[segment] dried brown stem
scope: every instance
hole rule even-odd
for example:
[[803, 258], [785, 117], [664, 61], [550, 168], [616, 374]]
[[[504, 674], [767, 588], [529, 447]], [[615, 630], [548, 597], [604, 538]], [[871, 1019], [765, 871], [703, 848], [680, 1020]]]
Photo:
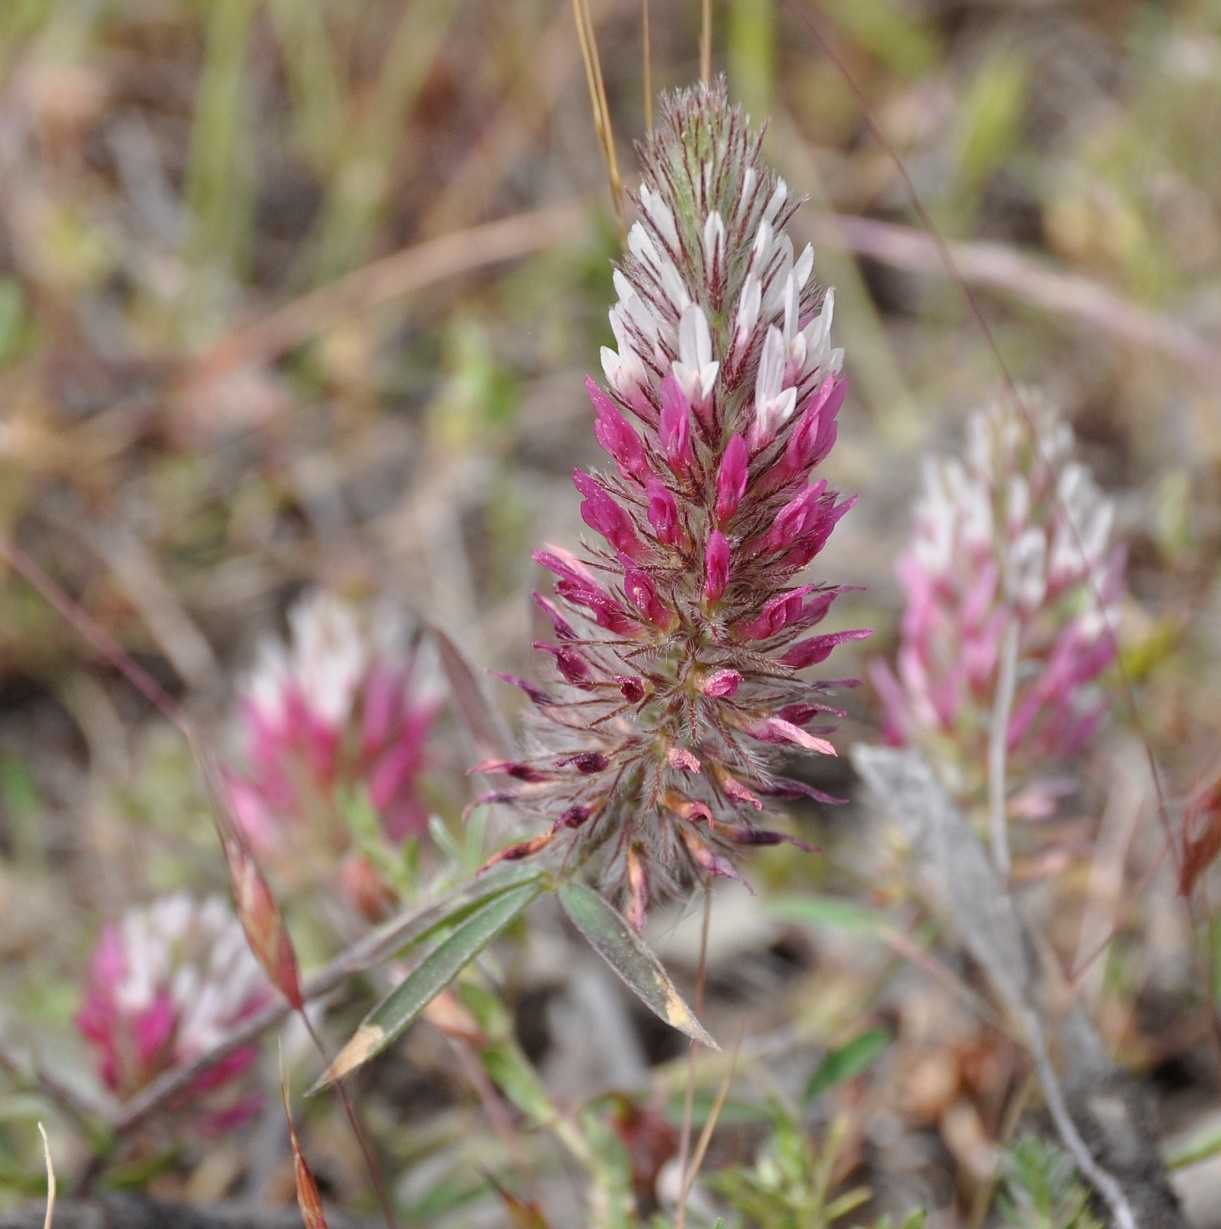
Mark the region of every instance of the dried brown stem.
[[575, 200], [454, 232], [419, 244], [369, 264], [247, 324], [216, 344], [197, 360], [196, 376], [213, 377], [244, 364], [272, 362], [349, 316], [382, 306], [426, 287], [457, 276], [535, 253], [580, 235], [585, 225], [586, 205]]
[[[1211, 389], [1221, 382], [1221, 349], [1182, 324], [1145, 308], [1089, 278], [1059, 270], [996, 242], [944, 242], [944, 248], [963, 282], [1001, 291], [1048, 312], [1084, 323], [1100, 332], [1159, 353], [1188, 369]], [[823, 213], [811, 219], [815, 240], [824, 247], [843, 248], [893, 267], [921, 273], [946, 274], [942, 247], [933, 236], [915, 228], [868, 218]]]

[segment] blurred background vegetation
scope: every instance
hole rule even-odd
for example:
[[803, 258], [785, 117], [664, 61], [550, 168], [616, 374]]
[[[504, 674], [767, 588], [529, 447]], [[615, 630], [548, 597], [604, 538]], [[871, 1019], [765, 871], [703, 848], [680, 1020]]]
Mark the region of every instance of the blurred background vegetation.
[[[25, 550], [224, 744], [235, 681], [307, 583], [388, 593], [449, 632], [477, 665], [529, 675], [531, 548], [548, 539], [573, 545], [581, 528], [569, 472], [597, 455], [581, 376], [598, 368], [618, 232], [594, 132], [572, 12], [565, 0], [0, 0], [0, 538]], [[795, 231], [816, 243], [818, 277], [837, 290], [837, 327], [852, 385], [829, 477], [862, 498], [819, 562], [829, 578], [868, 587], [839, 616], [878, 629], [854, 662], [844, 646], [834, 672], [861, 675], [865, 655], [891, 649], [898, 610], [891, 572], [924, 449], [952, 449], [961, 417], [997, 387], [1001, 364], [916, 213], [890, 144], [977, 296], [1004, 364], [1060, 401], [1101, 481], [1116, 497], [1132, 563], [1124, 645], [1137, 690], [1098, 754], [1091, 789], [1034, 853], [1066, 871], [1058, 890], [1120, 939], [1090, 993], [1109, 1046], [1160, 1081], [1173, 1129], [1192, 1127], [1218, 1088], [1207, 1015], [1156, 822], [1139, 743], [1149, 739], [1177, 802], [1221, 768], [1221, 8], [1216, 1], [717, 0], [712, 61], [753, 116], [771, 116], [766, 155], [809, 200]], [[0, 574], [0, 1039], [74, 1075], [86, 1069], [69, 1022], [97, 921], [158, 889], [224, 886], [206, 806], [179, 738], [20, 578]], [[895, 999], [879, 994], [882, 964], [851, 947], [870, 926], [831, 912], [742, 930], [712, 967], [752, 1029], [834, 1043], [882, 1016], [897, 1039], [886, 1084], [849, 1102], [859, 1159], [866, 1109], [887, 1118], [870, 1147], [921, 1139], [898, 1185], [947, 1207], [985, 1182], [976, 1145], [997, 1133], [995, 1087], [1013, 1077], [1014, 1047], [969, 1014], [938, 1016], [922, 983]], [[891, 887], [852, 822], [807, 816], [826, 852], [760, 858], [757, 879], [783, 891], [850, 884], [881, 908]], [[640, 0], [591, 0], [624, 178], [646, 119]], [[420, 1119], [396, 1144], [398, 1163], [453, 1121], [400, 1098], [446, 1107], [460, 1097], [419, 1054], [409, 1074], [383, 1082], [380, 1124]], [[651, 81], [658, 91], [698, 77], [699, 3], [650, 0]], [[49, 1111], [37, 1097], [13, 1094], [0, 1118], [0, 1199], [41, 1189], [32, 1119]], [[363, 1178], [341, 1124], [316, 1110], [312, 1147], [336, 1196], [358, 1198]], [[166, 1189], [204, 1200], [233, 1190], [246, 1158], [234, 1143], [176, 1174]], [[877, 702], [866, 687], [852, 693], [839, 745], [873, 735]], [[754, 945], [769, 956], [759, 986], [734, 988], [735, 968]], [[437, 806], [452, 821], [468, 799], [451, 781]], [[88, 1146], [58, 1141], [69, 1170]]]

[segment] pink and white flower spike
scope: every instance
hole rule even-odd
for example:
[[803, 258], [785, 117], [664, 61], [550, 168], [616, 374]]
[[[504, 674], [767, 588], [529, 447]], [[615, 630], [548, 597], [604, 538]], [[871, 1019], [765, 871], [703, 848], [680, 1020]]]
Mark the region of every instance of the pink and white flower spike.
[[535, 708], [522, 761], [481, 765], [513, 782], [487, 798], [514, 801], [525, 817], [547, 819], [548, 829], [499, 853], [506, 860], [543, 853], [593, 880], [641, 927], [649, 906], [712, 876], [735, 877], [741, 848], [785, 839], [757, 824], [764, 797], [819, 793], [775, 774], [769, 749], [775, 745], [834, 755], [822, 722], [836, 711], [825, 700], [837, 683], [802, 679], [801, 671], [866, 630], [813, 633], [843, 587], [802, 576], [851, 505], [811, 473], [831, 450], [846, 389], [841, 352], [829, 342], [833, 297], [813, 280], [813, 250], [796, 253], [787, 229], [799, 203], [760, 159], [761, 136], [729, 102], [723, 85], [684, 91], [667, 100], [662, 124], [640, 151], [644, 177], [609, 320], [616, 346], [601, 351], [606, 388], [588, 380], [594, 434], [611, 462], [605, 469], [574, 473], [583, 520], [595, 536], [578, 555], [551, 545], [534, 557], [556, 576], [552, 597], [535, 596], [555, 638], [535, 645], [551, 659], [553, 678], [541, 687], [521, 683]]
[[1006, 733], [1007, 774], [1016, 788], [1009, 810], [1032, 818], [1050, 815], [1066, 783], [1042, 775], [1087, 747], [1112, 699], [1099, 680], [1116, 660], [1115, 629], [1124, 593], [1124, 547], [1113, 542], [1114, 506], [1074, 456], [1072, 431], [1045, 399], [1023, 392], [1021, 408], [1009, 396], [970, 416], [964, 458], [927, 462], [909, 544], [896, 565], [905, 600], [896, 672], [877, 662], [871, 671], [884, 703], [885, 736], [891, 744], [922, 746], [963, 802], [984, 796], [990, 733], [1003, 672], [1008, 668], [1013, 683]]
[[425, 745], [439, 704], [435, 694], [424, 694], [415, 651], [405, 648], [401, 621], [383, 606], [357, 607], [323, 590], [308, 593], [289, 613], [289, 643], [267, 642], [241, 695], [239, 721], [245, 770], [226, 774], [233, 810], [256, 852], [274, 862], [293, 857], [332, 857], [351, 841], [338, 810], [343, 792], [365, 791], [390, 841], [425, 829], [428, 813], [419, 793], [419, 774], [425, 762]]
[[[75, 1024], [93, 1052], [100, 1081], [117, 1097], [129, 1098], [164, 1072], [182, 1068], [210, 1049], [236, 1025], [263, 1007], [275, 994], [249, 950], [239, 923], [225, 899], [214, 895], [201, 901], [181, 892], [129, 910], [120, 921], [103, 928]], [[199, 1076], [182, 1099], [198, 1117], [196, 1124], [204, 1132], [217, 1133], [239, 1125], [258, 1110], [262, 1100], [241, 1079], [258, 1058], [258, 1046], [250, 1045], [235, 1051]]]

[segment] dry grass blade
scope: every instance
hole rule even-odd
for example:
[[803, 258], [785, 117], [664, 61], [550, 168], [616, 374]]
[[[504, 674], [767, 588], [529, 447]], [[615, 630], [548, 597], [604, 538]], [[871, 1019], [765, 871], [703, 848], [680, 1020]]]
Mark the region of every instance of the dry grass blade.
[[475, 142], [465, 151], [456, 168], [439, 187], [417, 229], [421, 239], [445, 235], [477, 218], [530, 153], [541, 129], [548, 123], [566, 92], [575, 67], [577, 52], [572, 43], [569, 15], [561, 6], [533, 41], [529, 71], [520, 78], [515, 95], [504, 99]]
[[702, 0], [701, 11], [700, 62], [700, 79], [705, 86], [710, 85], [712, 73], [712, 7], [711, 0]]
[[585, 224], [585, 205], [581, 202], [568, 202], [441, 236], [375, 261], [247, 324], [218, 342], [196, 361], [196, 376], [213, 378], [245, 363], [272, 362], [351, 315], [377, 308], [421, 289], [456, 276], [541, 251], [579, 235]]
[[646, 130], [650, 134], [653, 129], [653, 97], [649, 0], [642, 0], [642, 43], [644, 107]]
[[230, 798], [210, 757], [199, 748], [197, 755], [212, 805], [213, 817], [236, 911], [250, 950], [274, 987], [281, 993], [295, 1011], [301, 1012], [304, 1006], [297, 957], [277, 901], [232, 807]]
[[328, 1229], [327, 1223], [318, 1187], [301, 1149], [291, 1112], [287, 1084], [281, 1069], [281, 1088], [293, 1160], [296, 1197], [306, 1229]]
[[1183, 897], [1191, 894], [1199, 877], [1221, 854], [1221, 779], [1220, 777], [1186, 806], [1182, 824], [1183, 844], [1178, 890]]
[[682, 1175], [681, 1204], [685, 1207], [688, 1196], [704, 1160], [734, 1077], [744, 1034], [745, 1022], [740, 1020], [737, 1038], [729, 1057], [729, 1065], [721, 1084], [709, 1115], [701, 1132], [686, 1172]]
[[44, 1229], [51, 1229], [56, 1196], [56, 1178], [49, 1148], [49, 1141], [44, 1125], [40, 1122], [36, 1125], [42, 1138], [47, 1176], [47, 1198], [44, 1222]]
[[573, 7], [586, 75], [594, 121], [608, 175], [612, 200], [622, 240], [626, 241], [626, 228], [623, 208], [622, 185], [614, 143], [613, 132], [593, 23], [587, 0], [573, 0]]
[[193, 686], [199, 686], [215, 674], [219, 665], [208, 641], [182, 605], [162, 575], [152, 554], [135, 535], [113, 528], [97, 530], [86, 516], [76, 527], [108, 565], [112, 574], [134, 606], [157, 643], [182, 679]]
[[[950, 241], [945, 245], [958, 276], [968, 283], [1005, 292], [1040, 310], [1079, 321], [1111, 336], [1162, 354], [1194, 373], [1209, 389], [1221, 381], [1221, 349], [1183, 324], [1150, 311], [1101, 284], [1083, 276], [1055, 269], [998, 243]], [[820, 215], [811, 220], [816, 243], [824, 247], [846, 247], [858, 256], [866, 256], [891, 266], [921, 273], [946, 273], [938, 242], [928, 233], [906, 226], [864, 217]]]

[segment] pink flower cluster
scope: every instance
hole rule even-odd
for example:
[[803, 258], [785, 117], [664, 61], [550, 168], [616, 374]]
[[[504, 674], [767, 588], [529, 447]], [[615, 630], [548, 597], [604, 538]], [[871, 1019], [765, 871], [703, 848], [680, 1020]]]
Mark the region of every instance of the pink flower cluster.
[[[94, 1052], [99, 1076], [109, 1090], [122, 1098], [130, 1097], [162, 1073], [185, 1066], [209, 1050], [237, 1024], [267, 1003], [273, 992], [247, 946], [240, 924], [222, 897], [210, 897], [200, 903], [187, 894], [174, 894], [128, 911], [120, 921], [103, 929], [75, 1024]], [[185, 1099], [199, 1115], [198, 1126], [214, 1133], [241, 1123], [260, 1107], [260, 1097], [231, 1087], [256, 1060], [258, 1051], [254, 1045], [237, 1050], [197, 1078]]]
[[300, 851], [303, 830], [311, 830], [333, 854], [347, 839], [339, 818], [338, 802], [341, 791], [365, 789], [389, 839], [398, 840], [425, 827], [428, 814], [417, 790], [420, 771], [425, 759], [425, 743], [437, 709], [435, 700], [421, 696], [414, 654], [402, 651], [398, 622], [384, 610], [361, 611], [327, 592], [314, 591], [290, 611], [290, 644], [265, 643], [256, 669], [241, 695], [240, 721], [246, 772], [227, 774], [228, 792], [238, 819], [257, 853], [273, 858]]
[[647, 904], [709, 876], [737, 876], [732, 860], [740, 847], [784, 839], [755, 825], [765, 797], [817, 793], [771, 772], [768, 751], [777, 745], [834, 755], [824, 727], [830, 683], [802, 680], [801, 670], [824, 661], [836, 645], [866, 631], [815, 632], [841, 588], [802, 577], [851, 503], [811, 474], [832, 448], [846, 385], [829, 336], [834, 301], [813, 282], [813, 250], [795, 252], [786, 228], [797, 207], [785, 184], [759, 162], [760, 141], [720, 88], [682, 92], [667, 103], [663, 124], [640, 152], [644, 171], [626, 257], [613, 276], [619, 299], [609, 314], [617, 348], [602, 350], [607, 389], [587, 380], [596, 436], [612, 468], [574, 474], [584, 522], [599, 538], [577, 554], [551, 545], [534, 557], [556, 576], [553, 596], [534, 595], [555, 636], [534, 646], [553, 661], [553, 681], [541, 687], [514, 678], [535, 703], [528, 756], [480, 766], [517, 782], [487, 797], [517, 803], [525, 814], [551, 817], [548, 830], [499, 854], [519, 858], [550, 846], [570, 868], [583, 867], [643, 926]]
[[[965, 459], [928, 462], [910, 541], [896, 568], [906, 598], [896, 674], [879, 662], [872, 670], [885, 707], [885, 736], [890, 743], [923, 745], [963, 799], [983, 797], [989, 737], [1008, 652], [1012, 686], [1006, 740], [1010, 778], [1021, 783], [1049, 762], [1074, 755], [1089, 743], [1111, 700], [1099, 680], [1115, 659], [1114, 629], [1123, 592], [1124, 549], [1112, 543], [1113, 508], [1084, 465], [1072, 459], [1073, 433], [1046, 401], [1024, 393], [1021, 408], [1007, 397], [974, 414], [968, 422]], [[1045, 815], [1054, 805], [1054, 790], [1034, 787], [1023, 796], [1028, 811]]]

